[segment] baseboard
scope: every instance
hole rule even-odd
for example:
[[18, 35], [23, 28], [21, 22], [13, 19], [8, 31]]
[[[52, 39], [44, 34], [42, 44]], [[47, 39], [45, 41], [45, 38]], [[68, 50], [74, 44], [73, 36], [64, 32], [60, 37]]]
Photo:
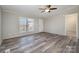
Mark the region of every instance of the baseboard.
[[[57, 33], [47, 32], [48, 33], [59, 35], [64, 36], [68, 36], [65, 34], [61, 34]], [[46, 31], [45, 30], [45, 32], [46, 32]]]
[[25, 36], [31, 34], [35, 34], [33, 32], [29, 32], [27, 33], [18, 33], [6, 36], [2, 38], [3, 40], [12, 38], [16, 37]]
[[36, 34], [32, 32], [28, 32], [26, 33], [19, 33], [7, 36], [2, 38], [2, 40], [9, 39], [17, 37], [26, 36], [27, 35]]

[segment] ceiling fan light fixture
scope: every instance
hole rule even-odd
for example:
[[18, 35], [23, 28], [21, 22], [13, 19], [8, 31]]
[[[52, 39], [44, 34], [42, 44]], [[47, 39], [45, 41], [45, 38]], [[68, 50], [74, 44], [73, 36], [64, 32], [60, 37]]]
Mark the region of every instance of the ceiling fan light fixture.
[[49, 12], [51, 10], [47, 9], [46, 8], [45, 12]]
[[46, 13], [49, 12], [50, 14], [51, 10], [55, 10], [58, 9], [51, 6], [53, 5], [46, 5], [45, 8], [39, 8], [41, 11], [42, 9], [41, 13], [46, 12]]

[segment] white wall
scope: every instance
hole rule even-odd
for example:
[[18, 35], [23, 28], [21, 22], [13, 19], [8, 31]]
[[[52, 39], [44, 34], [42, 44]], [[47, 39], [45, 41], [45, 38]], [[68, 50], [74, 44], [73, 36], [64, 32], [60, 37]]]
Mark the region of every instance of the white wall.
[[0, 46], [1, 44], [1, 40], [2, 42], [1, 37], [1, 7], [0, 10]]
[[13, 13], [5, 11], [3, 11], [2, 16], [3, 21], [2, 22], [2, 38], [5, 39], [14, 37], [19, 36], [21, 36], [34, 33], [38, 33], [39, 31], [39, 19], [38, 18], [34, 18], [34, 31], [32, 32], [20, 33], [18, 27], [18, 19], [19, 15], [17, 13], [17, 15]]
[[6, 12], [2, 12], [2, 38], [7, 38], [8, 36], [12, 36], [13, 34], [17, 34], [18, 32], [18, 27], [17, 20], [18, 22], [17, 15]]
[[44, 29], [43, 25], [44, 27], [43, 19], [39, 19], [39, 32], [43, 32], [43, 27]]
[[65, 17], [61, 15], [62, 16], [55, 16], [49, 19], [44, 20], [45, 22], [45, 32], [53, 33], [58, 34], [65, 35]]

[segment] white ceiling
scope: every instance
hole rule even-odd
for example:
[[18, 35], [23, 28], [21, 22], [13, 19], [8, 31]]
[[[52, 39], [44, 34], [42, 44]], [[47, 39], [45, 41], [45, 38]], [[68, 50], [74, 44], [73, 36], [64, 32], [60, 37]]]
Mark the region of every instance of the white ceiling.
[[54, 5], [55, 8], [56, 6], [57, 10], [54, 10], [49, 13], [40, 13], [42, 12], [38, 9], [42, 6], [44, 5], [1, 5], [1, 7], [3, 10], [7, 10], [15, 12], [19, 14], [24, 15], [28, 17], [37, 17], [38, 19], [38, 17], [42, 18], [51, 17], [54, 15], [64, 14], [62, 13], [64, 12], [68, 9], [78, 7], [78, 5]]

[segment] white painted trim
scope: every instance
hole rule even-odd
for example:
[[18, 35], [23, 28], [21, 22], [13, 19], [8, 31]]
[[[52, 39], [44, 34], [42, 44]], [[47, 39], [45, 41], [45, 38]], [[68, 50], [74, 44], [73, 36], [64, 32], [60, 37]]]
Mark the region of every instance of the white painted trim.
[[78, 39], [78, 14], [77, 12], [77, 16], [76, 25], [76, 39]]
[[66, 15], [64, 15], [65, 19], [65, 35], [67, 35], [66, 30]]

